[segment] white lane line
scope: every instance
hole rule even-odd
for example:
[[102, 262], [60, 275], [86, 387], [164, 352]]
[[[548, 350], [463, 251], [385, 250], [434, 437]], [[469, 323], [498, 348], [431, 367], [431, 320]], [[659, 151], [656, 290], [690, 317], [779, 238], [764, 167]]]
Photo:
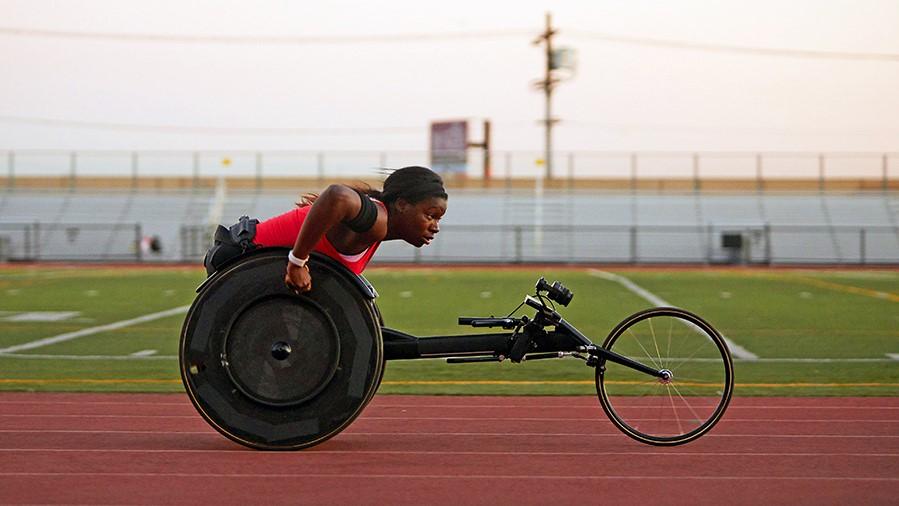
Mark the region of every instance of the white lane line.
[[[534, 437], [575, 437], [598, 438], [618, 438], [622, 436], [621, 432], [597, 433], [593, 431], [585, 433], [559, 432], [551, 433], [472, 432], [351, 432], [344, 431], [338, 436], [342, 438], [351, 437], [391, 436], [406, 437], [462, 437], [466, 438], [487, 437], [529, 436]], [[100, 435], [123, 434], [140, 434], [162, 436], [201, 435], [220, 438], [220, 434], [211, 430], [206, 431], [136, 430], [79, 430], [67, 429], [63, 430], [33, 429], [1, 429], [0, 434], [96, 434]], [[722, 434], [710, 433], [701, 436], [705, 439], [710, 438], [746, 438], [769, 439], [899, 439], [899, 435], [831, 434]]]
[[[38, 405], [76, 405], [80, 406], [91, 405], [104, 405], [131, 406], [170, 406], [191, 407], [190, 403], [180, 402], [157, 402], [135, 401], [93, 401], [89, 400], [79, 401], [62, 401], [58, 400], [48, 401], [20, 400], [12, 400], [0, 399], [0, 404], [15, 404]], [[174, 396], [180, 394], [168, 394], [163, 393], [159, 394], [150, 394], [160, 396]], [[54, 395], [50, 393], [47, 395]]]
[[[369, 409], [385, 410], [402, 408], [417, 409], [511, 409], [546, 410], [573, 409], [596, 410], [598, 405], [594, 398], [589, 403], [580, 405], [574, 404], [533, 405], [523, 404], [508, 405], [484, 404], [457, 405], [453, 404], [380, 404], [381, 398], [376, 399]], [[0, 398], [0, 404], [33, 405], [76, 405], [80, 406], [95, 405], [144, 406], [166, 406], [192, 408], [188, 402], [155, 402], [133, 401], [73, 401], [51, 400], [46, 401], [26, 400], [9, 400]], [[761, 410], [784, 409], [819, 410], [838, 410], [842, 411], [859, 410], [899, 410], [899, 406], [876, 405], [870, 406], [857, 406], [845, 405], [827, 406], [805, 405], [772, 405], [768, 404], [750, 405], [733, 405], [728, 406], [728, 411], [737, 410]], [[628, 408], [639, 408], [654, 407], [650, 405], [633, 405]], [[160, 396], [175, 396], [179, 394], [169, 394], [161, 393], [149, 395]], [[5, 394], [8, 395], [24, 395], [17, 392]]]
[[[622, 433], [617, 432], [599, 433], [592, 432], [586, 433], [548, 433], [472, 432], [417, 432], [413, 433], [397, 432], [342, 432], [339, 437], [403, 436], [410, 437], [463, 437], [467, 438], [482, 437], [524, 436], [535, 437], [578, 437], [595, 438], [620, 437]], [[870, 435], [838, 434], [723, 434], [709, 433], [702, 436], [704, 438], [746, 438], [769, 439], [899, 439], [899, 435]]]
[[577, 481], [584, 480], [652, 480], [675, 481], [687, 480], [714, 481], [836, 481], [863, 482], [899, 482], [899, 478], [879, 477], [813, 476], [786, 476], [778, 475], [764, 476], [728, 475], [718, 476], [700, 475], [696, 476], [675, 474], [653, 475], [588, 475], [579, 473], [575, 475], [502, 475], [480, 474], [473, 475], [459, 474], [397, 474], [393, 473], [377, 474], [313, 473], [203, 473], [103, 472], [0, 472], [0, 476], [21, 477], [65, 477], [69, 476], [98, 477], [137, 477], [194, 478], [223, 478], [228, 479], [243, 478], [260, 479], [282, 478], [347, 479], [381, 479], [450, 480], [543, 480]]
[[34, 354], [27, 354], [5, 353], [0, 352], [0, 358], [29, 359], [56, 360], [97, 360], [101, 361], [116, 360], [122, 360], [126, 361], [135, 360], [177, 360], [178, 356], [172, 355], [73, 355]]
[[7, 353], [12, 353], [41, 347], [68, 341], [89, 335], [114, 330], [179, 314], [186, 313], [189, 309], [191, 305], [186, 305], [171, 309], [109, 324], [84, 329], [77, 331], [62, 334], [22, 344], [0, 349], [0, 354]]
[[[627, 278], [613, 273], [596, 269], [587, 269], [590, 275], [618, 283], [642, 298], [657, 306], [671, 306], [673, 305], [652, 293], [637, 285]], [[740, 359], [750, 361], [758, 360], [758, 356], [737, 344], [722, 334], [723, 338], [734, 357]]]
[[170, 430], [166, 431], [134, 430], [44, 430], [22, 429], [1, 429], [0, 433], [9, 434], [29, 434], [33, 433], [64, 434], [95, 434], [99, 435], [122, 434], [136, 435], [177, 436], [185, 435], [200, 436], [213, 436], [221, 438], [221, 434], [212, 430], [202, 431], [174, 431]]
[[735, 359], [735, 361], [770, 362], [771, 363], [888, 363], [899, 359], [879, 358], [801, 358], [794, 357], [790, 358], [759, 358], [750, 360], [744, 359]]
[[[464, 409], [548, 409], [552, 410], [561, 409], [595, 409], [598, 405], [596, 399], [592, 399], [584, 404], [509, 404], [505, 405], [495, 404], [395, 404], [381, 403], [384, 397], [376, 398], [371, 407], [375, 409], [417, 408]], [[899, 409], [899, 405], [869, 405], [865, 406], [839, 405], [822, 406], [811, 404], [798, 404], [788, 405], [766, 404], [740, 405], [732, 403], [727, 410], [740, 409], [760, 410], [779, 409], [800, 409], [804, 410], [817, 409], [862, 410]], [[8, 402], [13, 403], [25, 402], [30, 403], [39, 403], [56, 404], [68, 401], [6, 401], [0, 400], [0, 403]], [[648, 404], [634, 404], [622, 407], [637, 408], [658, 407]], [[72, 401], [71, 404], [91, 404], [96, 402], [88, 401], [80, 402]], [[123, 402], [118, 404], [128, 405], [132, 403]]]
[[[145, 353], [151, 350], [142, 351], [128, 355], [66, 355], [44, 354], [28, 354], [6, 353], [0, 352], [0, 358], [21, 359], [67, 360], [96, 360], [100, 361], [111, 360], [175, 360], [179, 358], [175, 355], [152, 355]], [[898, 358], [809, 358], [781, 358], [733, 359], [737, 362], [780, 363], [890, 363], [899, 360]], [[694, 359], [683, 359], [690, 362], [719, 361], [719, 359]], [[422, 360], [444, 360], [444, 358], [434, 358]]]
[[[428, 421], [439, 422], [462, 421], [479, 421], [554, 422], [596, 422], [604, 425], [606, 420], [594, 417], [584, 418], [564, 417], [428, 417], [404, 416], [400, 417], [380, 416], [364, 416], [357, 418], [358, 422], [373, 421]], [[197, 415], [178, 415], [156, 414], [131, 415], [125, 414], [6, 414], [0, 413], [0, 419], [6, 418], [17, 419], [57, 419], [61, 418], [76, 419], [197, 419]], [[842, 423], [899, 424], [899, 420], [867, 419], [762, 419], [758, 418], [740, 419], [727, 418], [720, 423], [727, 425], [737, 423], [779, 423], [783, 424], [798, 423], [815, 423], [838, 424]], [[662, 421], [657, 418], [632, 418], [631, 421]]]
[[143, 350], [135, 352], [130, 354], [131, 357], [148, 357], [156, 354], [158, 350], [152, 349], [146, 349], [148, 350]]
[[[673, 457], [722, 456], [737, 457], [857, 457], [892, 458], [899, 457], [899, 453], [887, 453], [783, 452], [655, 452], [611, 452], [599, 451], [595, 452], [521, 451], [474, 451], [430, 450], [315, 450], [304, 451], [304, 459], [316, 455], [345, 455], [354, 456], [363, 454], [382, 455], [440, 455], [549, 456], [586, 456], [590, 457], [601, 456], [660, 457], [668, 458]], [[118, 448], [114, 449], [94, 448], [83, 449], [73, 448], [0, 448], [0, 453], [145, 453], [153, 454], [182, 453], [216, 454], [221, 453], [247, 453], [247, 449], [130, 449]], [[272, 457], [281, 456], [288, 457], [291, 453], [283, 452], [270, 454]]]
[[[180, 415], [158, 414], [142, 414], [138, 415], [122, 414], [22, 414], [18, 413], [14, 414], [10, 414], [0, 413], [0, 418], [12, 418], [16, 419], [29, 418], [37, 418], [35, 419], [48, 418], [54, 419], [61, 418], [77, 419], [84, 418], [91, 419], [95, 418], [112, 419], [141, 419], [145, 418], [152, 419], [197, 419], [196, 415]], [[899, 423], [898, 419], [895, 423]]]
[[899, 361], [899, 353], [887, 353], [886, 356], [890, 358], [888, 359], [895, 361]]
[[11, 322], [57, 322], [71, 319], [81, 314], [79, 311], [27, 311], [15, 313], [9, 316], [2, 316], [1, 320]]
[[[357, 419], [363, 421], [371, 420], [376, 421], [400, 421], [404, 420], [419, 421], [511, 421], [534, 422], [556, 421], [563, 422], [596, 422], [605, 424], [606, 420], [595, 417], [437, 417], [415, 416], [362, 416]], [[882, 423], [891, 424], [899, 423], [899, 419], [895, 420], [871, 419], [768, 419], [754, 418], [742, 419], [726, 418], [721, 422], [724, 426], [733, 423], [823, 423], [833, 424], [846, 423], [869, 423], [878, 424]], [[73, 416], [89, 418], [97, 415], [0, 415], [1, 416], [27, 417], [36, 416], [42, 417]], [[631, 418], [632, 421], [665, 421], [658, 418]], [[125, 417], [138, 417], [141, 415], [125, 415]], [[120, 415], [99, 415], [115, 417]]]

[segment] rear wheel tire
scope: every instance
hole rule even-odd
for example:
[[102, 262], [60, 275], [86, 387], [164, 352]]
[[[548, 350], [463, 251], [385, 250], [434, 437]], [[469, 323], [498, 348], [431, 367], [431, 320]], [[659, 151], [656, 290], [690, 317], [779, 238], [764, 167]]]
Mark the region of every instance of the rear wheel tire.
[[296, 450], [316, 445], [339, 433], [355, 419], [373, 396], [383, 375], [384, 361], [382, 338], [374, 302], [358, 289], [351, 274], [342, 267], [316, 255], [309, 264], [315, 284], [315, 290], [298, 296], [285, 286], [284, 277], [286, 250], [279, 249], [255, 252], [231, 265], [205, 283], [190, 310], [183, 326], [179, 353], [182, 381], [192, 402], [202, 417], [225, 437], [251, 448], [270, 450]]

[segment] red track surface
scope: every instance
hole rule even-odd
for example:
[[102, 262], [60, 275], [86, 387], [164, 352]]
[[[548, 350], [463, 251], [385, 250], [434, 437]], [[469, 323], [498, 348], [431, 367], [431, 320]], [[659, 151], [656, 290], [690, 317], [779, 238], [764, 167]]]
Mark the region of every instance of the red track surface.
[[486, 504], [619, 504], [651, 501], [657, 504], [895, 504], [899, 495], [899, 398], [736, 398], [722, 421], [711, 433], [688, 445], [670, 448], [647, 447], [620, 434], [605, 417], [594, 398], [586, 397], [460, 397], [378, 396], [348, 429], [323, 445], [301, 452], [265, 452], [248, 450], [223, 438], [203, 422], [184, 395], [58, 394], [0, 393], [0, 504], [156, 504]]

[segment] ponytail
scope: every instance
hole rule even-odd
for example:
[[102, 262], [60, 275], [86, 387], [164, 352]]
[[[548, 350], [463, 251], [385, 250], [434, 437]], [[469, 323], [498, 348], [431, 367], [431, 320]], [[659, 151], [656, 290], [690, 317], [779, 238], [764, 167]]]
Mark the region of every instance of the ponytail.
[[312, 205], [318, 197], [319, 195], [315, 193], [304, 193], [301, 194], [298, 202], [295, 202], [295, 205], [300, 208]]
[[[448, 195], [445, 190], [442, 179], [438, 174], [427, 168], [419, 166], [410, 166], [392, 171], [384, 181], [383, 190], [377, 190], [362, 182], [348, 186], [361, 194], [388, 204], [401, 198], [413, 204], [430, 197], [447, 199]], [[311, 192], [300, 195], [300, 200], [295, 204], [299, 207], [311, 206], [319, 196]]]

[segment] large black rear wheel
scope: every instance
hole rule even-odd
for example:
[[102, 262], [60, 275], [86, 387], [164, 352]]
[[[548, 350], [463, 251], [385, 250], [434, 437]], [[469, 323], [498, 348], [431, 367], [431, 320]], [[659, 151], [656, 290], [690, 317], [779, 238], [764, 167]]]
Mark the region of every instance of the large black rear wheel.
[[205, 420], [227, 438], [252, 448], [274, 450], [293, 450], [313, 446], [337, 434], [356, 418], [377, 390], [384, 367], [382, 338], [374, 301], [362, 292], [352, 274], [328, 259], [316, 256], [309, 264], [313, 280], [313, 291], [297, 296], [284, 285], [287, 249], [257, 251], [227, 267], [204, 285], [189, 312], [182, 329], [180, 352], [181, 377], [191, 401]]

